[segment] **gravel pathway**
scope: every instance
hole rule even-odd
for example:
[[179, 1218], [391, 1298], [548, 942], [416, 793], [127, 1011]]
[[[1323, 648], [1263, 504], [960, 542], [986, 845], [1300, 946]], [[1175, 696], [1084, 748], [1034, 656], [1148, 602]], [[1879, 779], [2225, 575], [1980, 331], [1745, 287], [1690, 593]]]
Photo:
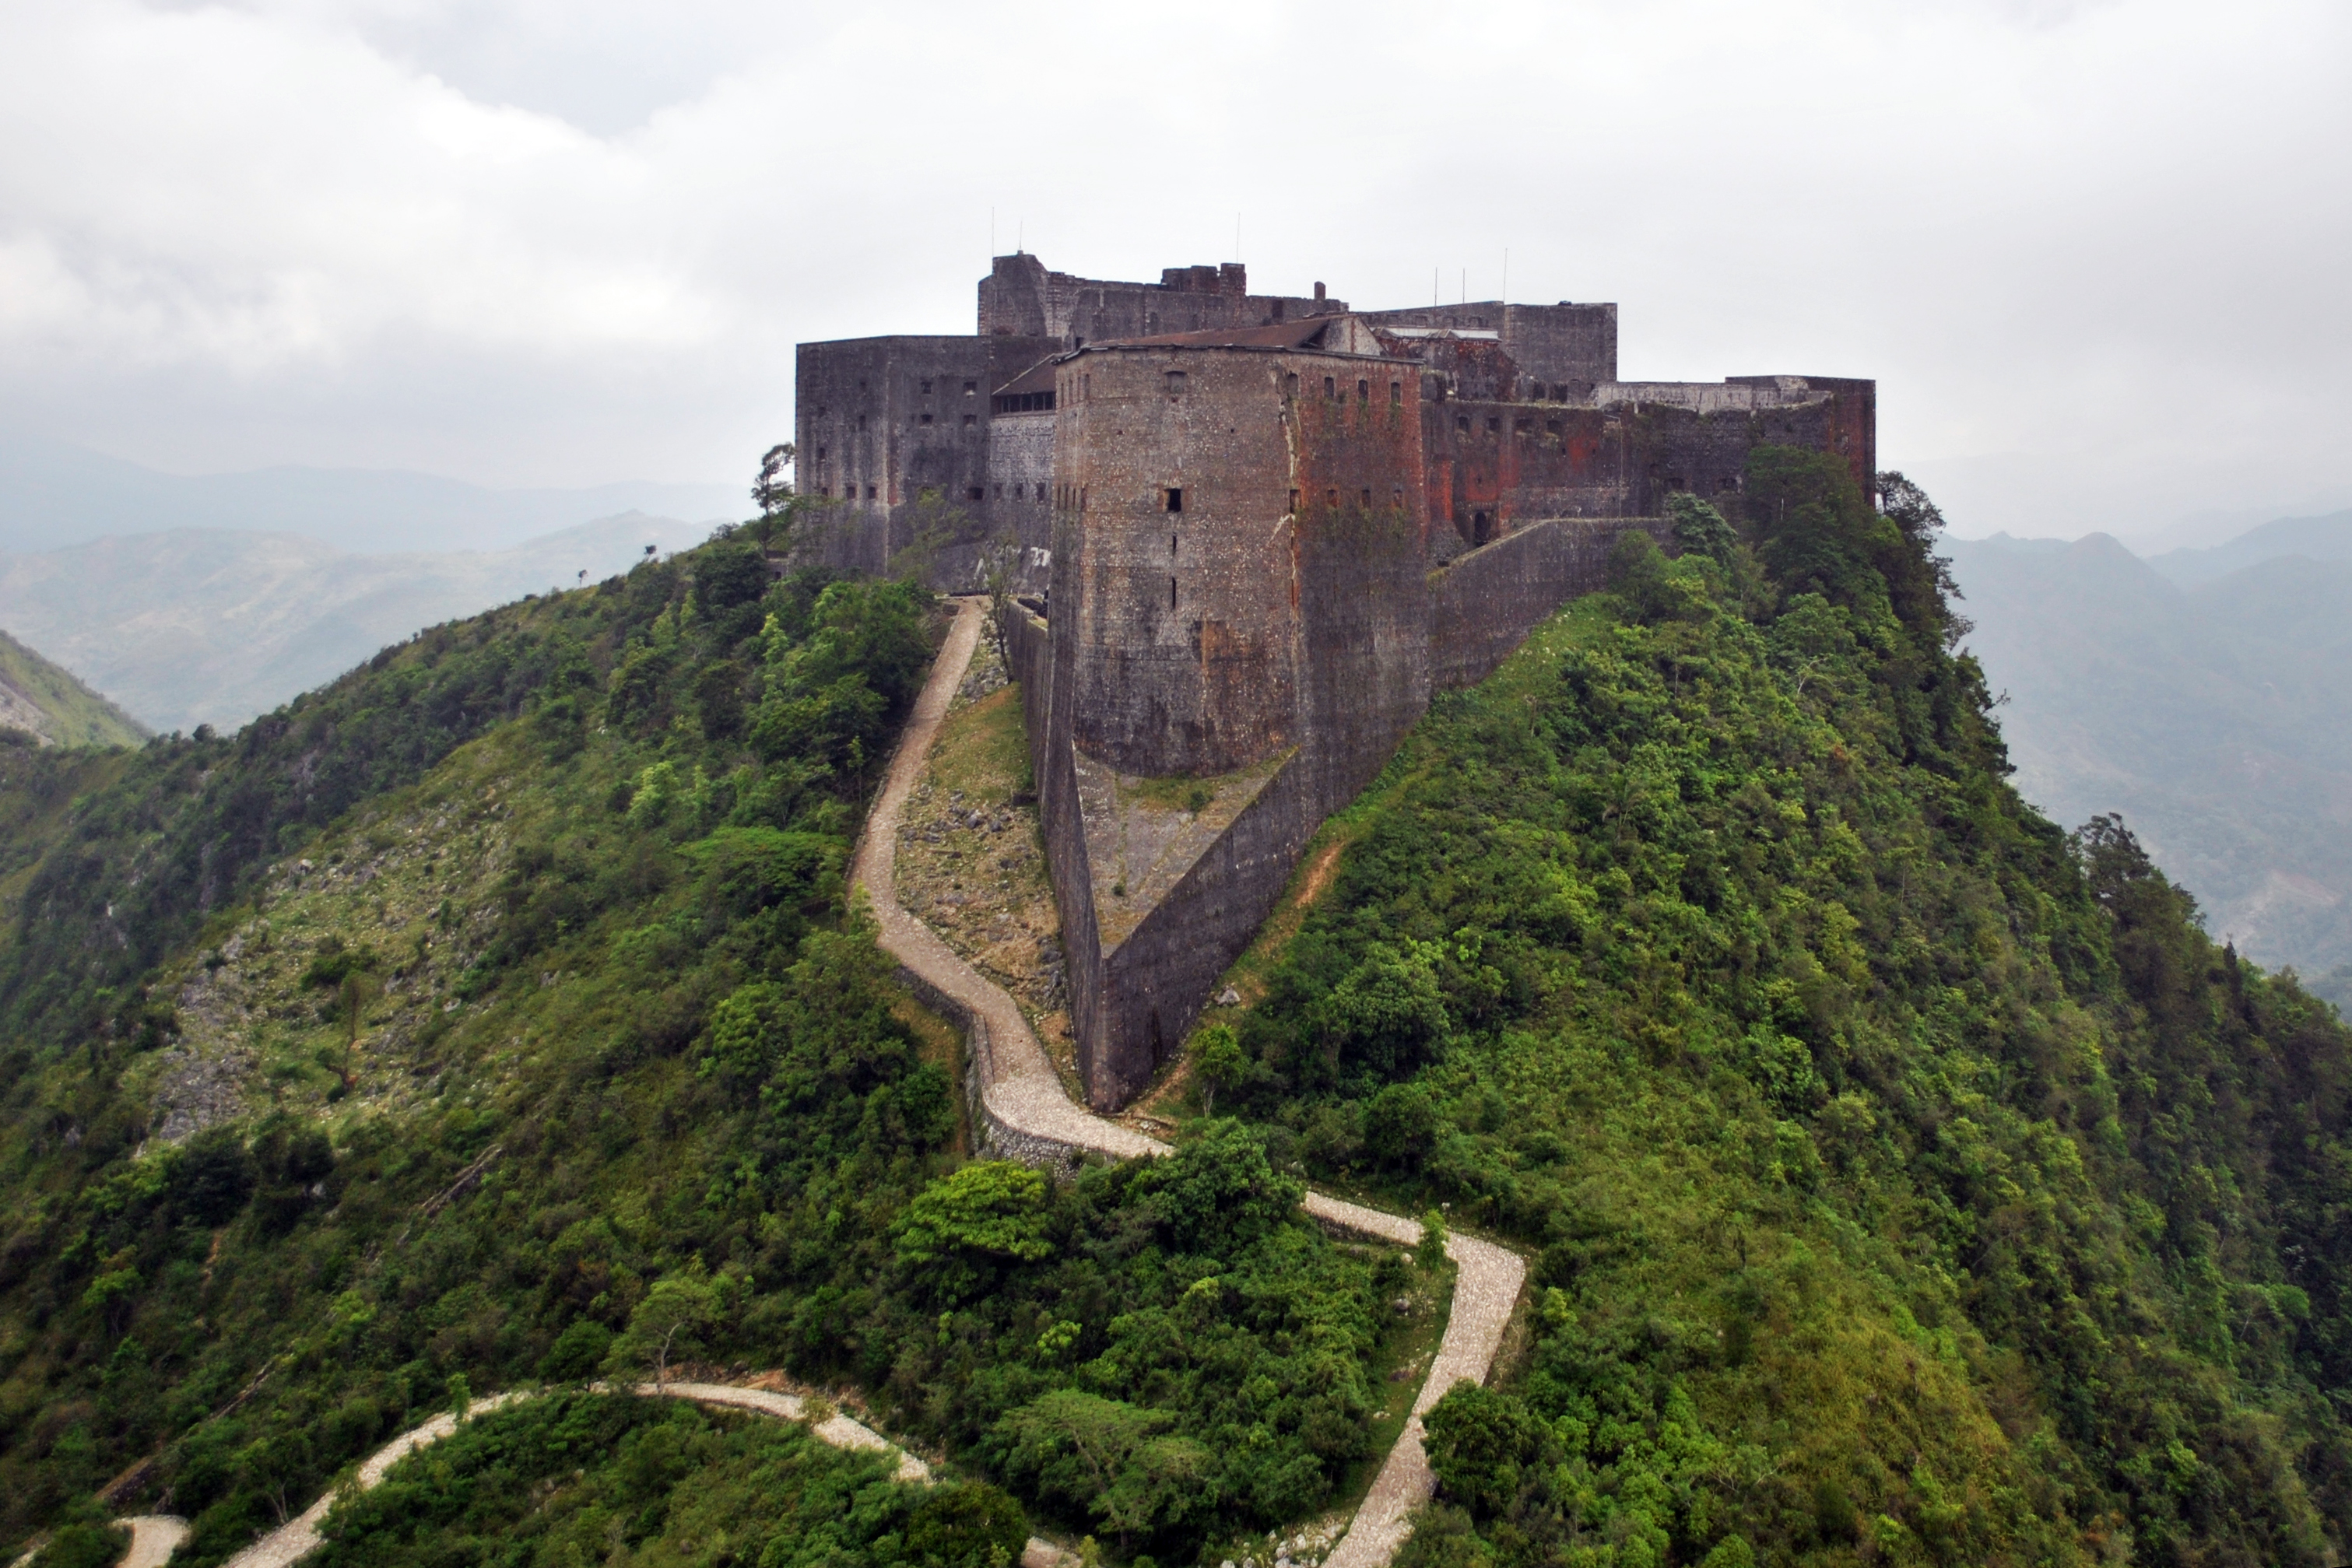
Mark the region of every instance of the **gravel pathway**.
[[[115, 1568], [163, 1568], [172, 1553], [185, 1538], [191, 1528], [186, 1521], [173, 1516], [153, 1515], [121, 1517], [112, 1521], [115, 1526], [129, 1530], [131, 1538], [128, 1550]], [[43, 1549], [37, 1543], [16, 1559], [11, 1568], [28, 1568]]]
[[[725, 1385], [670, 1381], [663, 1385], [639, 1384], [629, 1391], [641, 1396], [682, 1398], [701, 1404], [728, 1406], [794, 1421], [806, 1419], [806, 1404], [800, 1396]], [[224, 1568], [287, 1568], [322, 1542], [318, 1529], [338, 1495], [332, 1490], [298, 1517], [230, 1558]], [[896, 1480], [922, 1485], [932, 1479], [929, 1465], [860, 1423], [836, 1413], [811, 1428], [813, 1436], [838, 1448], [897, 1455]], [[400, 1459], [452, 1434], [459, 1422], [453, 1413], [442, 1413], [394, 1438], [363, 1461], [356, 1474], [354, 1490], [363, 1491], [376, 1487]], [[134, 1531], [131, 1552], [117, 1568], [161, 1568], [189, 1530], [184, 1521], [156, 1516], [118, 1520]], [[519, 1390], [474, 1401], [468, 1407], [468, 1419], [534, 1395]], [[1058, 1550], [1041, 1541], [1032, 1541], [1024, 1563], [1041, 1549], [1058, 1556]]]
[[188, 1521], [173, 1516], [131, 1516], [116, 1521], [130, 1529], [132, 1537], [131, 1546], [116, 1568], [162, 1568], [189, 1532]]
[[[979, 641], [986, 601], [965, 598], [899, 744], [852, 863], [853, 884], [866, 891], [883, 946], [924, 987], [966, 1016], [987, 1117], [1013, 1140], [1124, 1158], [1169, 1153], [1167, 1145], [1097, 1116], [1072, 1103], [1016, 1004], [897, 903], [893, 878], [898, 835], [903, 810]], [[1407, 1424], [1324, 1568], [1384, 1568], [1410, 1532], [1410, 1514], [1431, 1497], [1435, 1484], [1423, 1453], [1422, 1416], [1457, 1381], [1484, 1382], [1524, 1281], [1525, 1262], [1509, 1249], [1473, 1238], [1451, 1236], [1446, 1248], [1458, 1271], [1448, 1326]], [[1410, 1248], [1421, 1239], [1420, 1222], [1311, 1192], [1303, 1206], [1318, 1220]]]

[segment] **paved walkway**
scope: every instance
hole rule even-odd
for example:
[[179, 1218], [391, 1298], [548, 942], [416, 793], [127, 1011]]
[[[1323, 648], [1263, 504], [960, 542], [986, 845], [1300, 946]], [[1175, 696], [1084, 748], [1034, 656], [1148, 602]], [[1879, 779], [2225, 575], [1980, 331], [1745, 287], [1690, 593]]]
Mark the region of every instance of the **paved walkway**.
[[[986, 601], [965, 598], [901, 740], [852, 864], [852, 884], [866, 891], [883, 946], [922, 985], [965, 1016], [982, 1085], [982, 1107], [1002, 1142], [1049, 1145], [1124, 1158], [1169, 1153], [1169, 1145], [1087, 1112], [1070, 1100], [1016, 1004], [897, 903], [894, 880], [895, 854], [904, 808], [978, 644]], [[1410, 1532], [1409, 1514], [1431, 1497], [1434, 1483], [1423, 1452], [1422, 1416], [1457, 1381], [1485, 1381], [1524, 1279], [1524, 1260], [1503, 1247], [1455, 1235], [1446, 1244], [1458, 1273], [1447, 1329], [1408, 1422], [1325, 1568], [1384, 1568]], [[1311, 1192], [1303, 1207], [1320, 1221], [1410, 1248], [1421, 1239], [1419, 1222]]]

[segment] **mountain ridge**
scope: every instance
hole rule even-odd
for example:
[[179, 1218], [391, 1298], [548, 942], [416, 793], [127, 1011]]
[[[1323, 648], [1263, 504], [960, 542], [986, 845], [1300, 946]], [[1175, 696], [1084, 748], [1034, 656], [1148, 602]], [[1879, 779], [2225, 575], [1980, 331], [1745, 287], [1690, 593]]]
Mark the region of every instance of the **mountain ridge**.
[[419, 471], [278, 466], [234, 473], [191, 476], [172, 474], [85, 448], [19, 436], [0, 436], [0, 552], [37, 552], [173, 526], [295, 533], [359, 554], [508, 549], [591, 517], [634, 510], [676, 514], [704, 524], [731, 518], [743, 508], [742, 491], [729, 486], [629, 481], [580, 488], [495, 488]]
[[309, 536], [189, 528], [157, 533], [110, 536], [40, 555], [0, 555], [0, 623], [58, 653], [159, 731], [232, 727], [332, 677], [422, 627], [478, 612], [495, 604], [626, 570], [651, 543], [658, 552], [675, 551], [708, 536], [709, 526], [627, 512], [564, 528], [507, 549], [356, 556]]
[[42, 745], [90, 746], [126, 746], [139, 743], [150, 734], [146, 727], [61, 665], [47, 658], [6, 632], [0, 630], [0, 729], [14, 729], [36, 737]]

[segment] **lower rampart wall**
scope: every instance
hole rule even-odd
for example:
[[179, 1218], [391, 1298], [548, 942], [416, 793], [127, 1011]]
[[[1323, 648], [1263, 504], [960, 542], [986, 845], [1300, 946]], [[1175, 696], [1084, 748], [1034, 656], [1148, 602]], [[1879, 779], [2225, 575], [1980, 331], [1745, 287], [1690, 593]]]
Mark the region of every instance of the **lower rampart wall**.
[[1432, 685], [1438, 690], [1460, 689], [1481, 682], [1519, 646], [1533, 629], [1570, 600], [1605, 586], [1609, 555], [1622, 535], [1635, 528], [1650, 532], [1663, 547], [1671, 543], [1670, 525], [1664, 520], [1617, 518], [1555, 518], [1524, 525], [1507, 537], [1462, 556], [1431, 578], [1430, 670]]
[[1081, 1076], [1097, 1108], [1115, 1108], [1125, 1101], [1105, 1101], [1100, 1085], [1126, 1078], [1107, 1061], [1104, 1048], [1112, 1038], [1106, 1029], [1107, 988], [1076, 766], [1071, 746], [1073, 693], [1056, 678], [1055, 640], [1050, 628], [1016, 606], [1010, 612], [1007, 641], [1014, 677], [1020, 685], [1049, 874], [1060, 918], [1065, 963], [1065, 983]]
[[1541, 622], [1570, 600], [1605, 585], [1609, 553], [1624, 532], [1638, 528], [1668, 544], [1670, 526], [1661, 519], [1568, 518], [1531, 523], [1429, 575], [1425, 628], [1418, 647], [1387, 646], [1385, 657], [1426, 664], [1416, 701], [1378, 716], [1360, 713], [1328, 735], [1310, 723], [1299, 751], [1109, 955], [1101, 952], [1067, 713], [1072, 693], [1055, 688], [1054, 639], [1045, 625], [1017, 612], [1010, 641], [1014, 677], [1020, 682], [1049, 865], [1062, 921], [1072, 1022], [1089, 1101], [1097, 1111], [1116, 1110], [1143, 1092], [1195, 1024], [1217, 980], [1270, 915], [1307, 843], [1326, 819], [1371, 782], [1425, 707], [1429, 691], [1467, 687], [1490, 674]]
[[1122, 1106], [1149, 1086], [1161, 1061], [1178, 1051], [1207, 1002], [1219, 975], [1243, 952], [1278, 899], [1300, 852], [1326, 814], [1313, 790], [1314, 773], [1304, 753], [1294, 757], [1104, 962], [1100, 1009], [1106, 1082], [1088, 1079], [1088, 1096], [1098, 1110]]

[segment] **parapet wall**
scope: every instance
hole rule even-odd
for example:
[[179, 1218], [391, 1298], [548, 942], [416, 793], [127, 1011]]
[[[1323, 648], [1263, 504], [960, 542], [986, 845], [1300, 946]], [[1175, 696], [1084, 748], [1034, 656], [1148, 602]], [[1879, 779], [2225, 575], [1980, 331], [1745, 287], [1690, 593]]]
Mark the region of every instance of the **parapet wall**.
[[1462, 689], [1483, 680], [1517, 649], [1534, 628], [1570, 599], [1605, 585], [1608, 558], [1621, 536], [1634, 529], [1649, 532], [1663, 548], [1672, 544], [1671, 524], [1660, 518], [1563, 518], [1522, 525], [1515, 533], [1455, 559], [1448, 567], [1431, 573], [1429, 656], [1431, 684], [1438, 690]]

